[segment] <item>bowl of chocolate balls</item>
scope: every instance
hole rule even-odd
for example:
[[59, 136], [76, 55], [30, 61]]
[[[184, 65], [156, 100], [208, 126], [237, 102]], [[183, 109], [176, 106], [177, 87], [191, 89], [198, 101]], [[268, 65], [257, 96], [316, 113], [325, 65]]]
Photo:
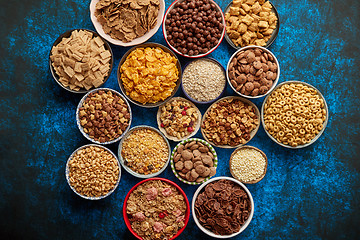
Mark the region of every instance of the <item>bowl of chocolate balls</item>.
[[194, 58], [204, 57], [214, 51], [220, 44], [224, 37], [225, 31], [225, 19], [221, 9], [213, 0], [176, 0], [166, 11], [163, 24], [163, 32], [165, 40], [172, 50], [178, 54], [185, 57]]

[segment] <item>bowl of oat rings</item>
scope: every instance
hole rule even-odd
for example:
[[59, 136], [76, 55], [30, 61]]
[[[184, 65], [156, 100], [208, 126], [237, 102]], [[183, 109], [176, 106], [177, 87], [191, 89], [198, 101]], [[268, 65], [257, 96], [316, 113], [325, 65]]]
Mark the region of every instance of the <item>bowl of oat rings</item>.
[[176, 55], [168, 48], [158, 43], [145, 43], [132, 48], [125, 53], [120, 61], [117, 73], [118, 83], [122, 92], [128, 100], [138, 106], [147, 108], [158, 107], [175, 95], [181, 83], [182, 72], [180, 62]]
[[193, 102], [199, 104], [208, 104], [213, 102], [217, 100], [222, 96], [225, 91], [226, 87], [226, 75], [224, 67], [216, 60], [208, 57], [204, 57], [192, 61], [185, 65], [184, 70], [182, 76], [182, 82], [181, 86], [185, 96]]
[[247, 46], [236, 51], [231, 57], [228, 62], [226, 74], [227, 80], [232, 89], [239, 95], [246, 98], [258, 98], [263, 97], [273, 90], [278, 82], [280, 74], [280, 68], [278, 60], [270, 50], [259, 46]]
[[99, 88], [91, 91], [84, 96], [80, 101], [77, 107], [76, 114], [76, 120], [78, 128], [83, 135], [85, 137], [92, 142], [98, 144], [111, 144], [119, 141], [130, 128], [132, 117], [132, 112], [130, 106], [125, 97], [115, 90], [107, 88]]
[[323, 96], [318, 89], [307, 83], [299, 81], [288, 81], [280, 84], [266, 97], [263, 103], [261, 111], [261, 121], [268, 136], [276, 143], [284, 147], [295, 149], [306, 147], [314, 143], [321, 135], [324, 131], [328, 122], [329, 114], [327, 104]]
[[275, 40], [279, 32], [280, 24], [279, 15], [274, 5], [269, 1], [252, 1], [252, 3], [246, 2], [249, 4], [242, 5], [241, 1], [231, 1], [225, 9], [224, 11], [225, 15], [226, 29], [225, 38], [229, 45], [236, 49], [250, 45], [255, 45], [268, 48]]
[[180, 97], [174, 97], [164, 104], [159, 107], [157, 114], [157, 121], [159, 130], [170, 140], [178, 142], [193, 136], [197, 133], [200, 128], [201, 118], [201, 113], [199, 109], [190, 101], [184, 98]]
[[256, 105], [247, 99], [240, 97], [228, 96], [222, 98], [215, 102], [208, 108], [203, 116], [201, 126], [201, 133], [205, 140], [214, 146], [222, 148], [236, 148], [249, 142], [254, 137], [258, 130], [260, 125], [260, 113]]
[[66, 32], [59, 36], [55, 41], [50, 52], [49, 59], [50, 69], [53, 77], [60, 86], [66, 90], [75, 93], [86, 93], [95, 88], [101, 87], [106, 82], [110, 75], [113, 65], [113, 54], [110, 45], [96, 32], [86, 29], [74, 29]]
[[161, 174], [166, 168], [170, 160], [171, 150], [169, 143], [164, 134], [157, 129], [150, 126], [141, 125], [131, 128], [121, 140], [119, 144], [118, 151], [119, 160], [124, 169], [133, 176], [140, 178], [150, 178]]
[[184, 230], [189, 220], [190, 214], [190, 206], [185, 193], [176, 183], [164, 178], [150, 178], [137, 183], [129, 192], [124, 200], [123, 209], [123, 215], [125, 223], [130, 232], [138, 239], [167, 239], [171, 240], [177, 238]]
[[147, 41], [150, 38], [157, 32], [162, 23], [165, 9], [165, 4], [164, 0], [123, 1], [111, 0], [92, 0], [90, 4], [90, 18], [96, 30], [101, 36], [112, 44], [125, 47], [137, 45]]
[[201, 184], [205, 182], [215, 175], [218, 162], [217, 154], [214, 148], [207, 142], [201, 139], [197, 138], [191, 138], [182, 141], [176, 146], [172, 152], [170, 162], [172, 171], [179, 180], [187, 184], [194, 185]]
[[182, 56], [192, 58], [204, 57], [214, 51], [220, 44], [223, 39], [225, 32], [225, 19], [221, 9], [213, 0], [176, 0], [170, 5], [165, 14], [163, 28], [164, 37], [167, 43], [173, 51]]
[[92, 200], [97, 200], [105, 198], [115, 191], [120, 181], [121, 174], [121, 170], [119, 162], [115, 154], [114, 154], [107, 148], [103, 146], [95, 144], [88, 144], [76, 149], [70, 156], [66, 164], [65, 174], [67, 182], [71, 189], [79, 196], [85, 199]]
[[223, 239], [234, 237], [244, 231], [251, 222], [254, 212], [254, 202], [251, 193], [243, 183], [231, 177], [216, 177], [200, 185], [194, 194], [192, 201], [192, 215], [195, 222], [199, 229], [210, 237]]

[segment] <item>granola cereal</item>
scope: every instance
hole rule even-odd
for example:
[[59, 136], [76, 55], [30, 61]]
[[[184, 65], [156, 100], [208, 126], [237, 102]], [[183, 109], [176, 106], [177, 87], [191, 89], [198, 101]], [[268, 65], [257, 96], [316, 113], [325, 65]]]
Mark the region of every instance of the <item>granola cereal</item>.
[[176, 187], [164, 181], [158, 180], [150, 180], [139, 185], [130, 195], [127, 201], [126, 208], [126, 212], [131, 223], [131, 228], [141, 237], [145, 240], [164, 239], [169, 239], [174, 236], [177, 232], [185, 226], [185, 217], [187, 209], [186, 200], [182, 194], [178, 191]]
[[165, 104], [159, 107], [158, 116], [158, 121], [160, 129], [165, 131], [168, 138], [175, 141], [179, 141], [191, 135], [197, 131], [196, 127], [200, 124], [201, 114], [197, 107], [189, 101], [185, 99], [180, 97], [175, 97]]
[[124, 165], [133, 171], [140, 174], [146, 175], [156, 173], [162, 169], [169, 158], [169, 153], [170, 151], [166, 141], [158, 132], [150, 128], [137, 128], [129, 133], [129, 135], [124, 139], [122, 144], [121, 155], [124, 160]]

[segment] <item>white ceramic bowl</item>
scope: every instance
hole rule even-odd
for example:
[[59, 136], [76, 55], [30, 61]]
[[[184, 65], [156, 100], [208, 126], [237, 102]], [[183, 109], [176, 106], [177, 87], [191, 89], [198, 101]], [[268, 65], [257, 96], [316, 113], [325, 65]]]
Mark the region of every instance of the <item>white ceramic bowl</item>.
[[[157, 176], [163, 172], [165, 170], [169, 163], [171, 154], [171, 148], [169, 143], [163, 133], [162, 133], [157, 129], [150, 126], [143, 125], [139, 125], [130, 129], [125, 135], [120, 142], [118, 148], [118, 154], [120, 163], [125, 170], [132, 175], [139, 178], [151, 178]], [[168, 149], [168, 156], [167, 160], [164, 165], [158, 172], [150, 174], [144, 175], [146, 174], [141, 174], [134, 171], [125, 165], [124, 160], [121, 154], [122, 148], [124, 142], [127, 138], [134, 130], [143, 129], [145, 129], [143, 128], [152, 130], [158, 133], [163, 138], [167, 145]]]
[[[254, 212], [254, 202], [252, 196], [250, 192], [244, 184], [239, 181], [235, 179], [230, 177], [226, 177], [222, 176], [223, 177], [219, 177], [213, 178], [204, 183], [198, 187], [193, 196], [192, 203], [192, 215], [195, 222], [199, 229], [209, 236], [214, 238], [223, 239], [230, 238], [234, 237], [244, 231], [250, 223], [252, 219]], [[221, 235], [215, 234], [201, 225], [196, 215], [195, 210], [195, 202], [199, 194], [202, 190], [204, 188], [210, 183], [216, 181], [221, 180], [224, 179], [232, 181], [241, 186], [245, 191], [248, 195], [251, 203], [251, 209], [250, 214], [248, 218], [245, 223], [241, 226], [240, 231], [232, 234], [230, 235]]]
[[95, 9], [96, 5], [99, 0], [92, 0], [90, 4], [90, 17], [93, 24], [97, 32], [105, 39], [111, 43], [115, 45], [122, 46], [132, 46], [143, 43], [153, 36], [158, 30], [162, 23], [164, 15], [165, 7], [165, 1], [163, 0], [159, 0], [160, 4], [160, 7], [159, 12], [157, 18], [157, 24], [144, 35], [138, 38], [136, 38], [132, 41], [126, 43], [116, 39], [114, 39], [109, 35], [105, 33], [103, 29], [101, 24], [98, 21], [95, 15]]
[[[228, 82], [228, 83], [233, 90], [234, 92], [243, 97], [253, 99], [259, 98], [263, 97], [267, 95], [274, 89], [278, 82], [280, 74], [280, 66], [278, 61], [276, 57], [271, 51], [266, 48], [260, 46], [250, 45], [252, 46], [247, 46], [239, 49], [231, 56], [228, 62], [226, 72], [226, 78]], [[240, 92], [236, 91], [235, 87], [231, 84], [231, 81], [229, 77], [229, 67], [232, 60], [238, 53], [242, 51], [246, 51], [248, 49], [254, 49], [252, 48], [256, 48], [260, 49], [269, 54], [273, 57], [275, 62], [277, 65], [277, 74], [276, 78], [273, 83], [271, 87], [265, 94], [261, 95], [254, 96], [241, 94]]]
[[[65, 171], [65, 176], [68, 184], [71, 189], [79, 196], [85, 199], [92, 200], [99, 200], [105, 198], [114, 192], [115, 190], [118, 186], [120, 181], [121, 175], [121, 169], [119, 161], [115, 154], [107, 148], [103, 146], [95, 144], [88, 144], [83, 146], [82, 146], [75, 150], [70, 156], [67, 161]], [[119, 168], [119, 174], [118, 179], [113, 189], [106, 194], [106, 195], [98, 197], [89, 197], [81, 194], [76, 191], [75, 188], [72, 187], [70, 183], [69, 172], [69, 162], [78, 151], [87, 147], [91, 147], [90, 146], [98, 147], [103, 149], [111, 154], [116, 160], [117, 164]]]

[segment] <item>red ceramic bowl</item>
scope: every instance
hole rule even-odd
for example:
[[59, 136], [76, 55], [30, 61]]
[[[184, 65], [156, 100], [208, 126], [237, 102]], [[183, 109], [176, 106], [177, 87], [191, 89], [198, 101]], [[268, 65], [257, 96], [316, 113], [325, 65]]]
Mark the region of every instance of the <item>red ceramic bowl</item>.
[[179, 51], [173, 46], [171, 45], [167, 39], [167, 33], [165, 25], [165, 22], [167, 18], [168, 14], [174, 7], [177, 2], [182, 2], [185, 0], [175, 0], [169, 7], [166, 12], [164, 16], [163, 21], [162, 27], [163, 33], [165, 40], [170, 48], [176, 53], [184, 57], [193, 58], [198, 58], [206, 56], [215, 50], [221, 43], [225, 35], [225, 18], [224, 14], [222, 10], [219, 6], [214, 0], [210, 0], [211, 2], [215, 4], [216, 7], [219, 11], [221, 13], [222, 23], [224, 27], [217, 45], [216, 45], [208, 51], [208, 52], [190, 56], [191, 55], [184, 54]]
[[138, 235], [132, 228], [127, 214], [126, 211], [127, 202], [130, 195], [138, 186], [148, 181], [155, 180], [160, 180], [174, 186], [184, 197], [187, 208], [185, 215], [185, 218], [184, 227], [179, 230], [173, 237], [168, 240], [171, 240], [177, 238], [183, 231], [186, 227], [188, 223], [190, 215], [190, 207], [188, 199], [184, 191], [176, 184], [168, 179], [155, 177], [156, 178], [152, 178], [146, 179], [136, 184], [135, 186], [131, 188], [126, 197], [124, 201], [123, 208], [123, 215], [125, 223], [130, 232], [137, 238], [141, 240], [144, 239]]

